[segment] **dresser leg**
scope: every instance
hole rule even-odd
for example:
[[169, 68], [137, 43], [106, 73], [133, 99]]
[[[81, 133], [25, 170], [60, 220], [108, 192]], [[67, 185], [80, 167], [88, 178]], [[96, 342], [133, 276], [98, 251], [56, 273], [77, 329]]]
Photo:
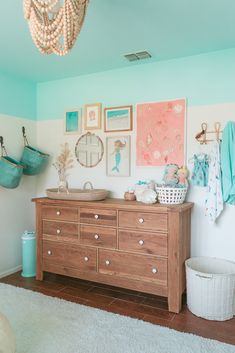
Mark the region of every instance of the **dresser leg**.
[[36, 276], [36, 280], [42, 281], [43, 279], [43, 271], [37, 271]]
[[175, 313], [179, 313], [181, 311], [182, 307], [182, 295], [179, 295], [179, 293], [175, 293], [177, 292], [174, 293], [168, 297], [168, 310], [171, 312]]

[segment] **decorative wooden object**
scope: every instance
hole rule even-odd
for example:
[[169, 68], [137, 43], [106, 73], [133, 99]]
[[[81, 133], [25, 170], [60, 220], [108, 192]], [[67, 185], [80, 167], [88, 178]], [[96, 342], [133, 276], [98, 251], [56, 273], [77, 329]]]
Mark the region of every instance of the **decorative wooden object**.
[[[220, 122], [216, 122], [214, 125], [214, 130], [208, 131], [207, 129], [208, 125], [205, 122], [201, 124], [201, 129], [202, 129], [195, 137], [197, 141], [201, 144], [206, 144], [215, 140], [220, 140], [221, 134], [223, 131], [222, 129], [221, 131], [221, 126]], [[213, 134], [214, 138], [210, 139], [208, 138], [208, 134]]]
[[36, 203], [37, 251], [37, 280], [43, 280], [43, 271], [46, 271], [69, 276], [158, 295], [168, 297], [169, 310], [176, 313], [180, 313], [182, 294], [185, 289], [185, 277], [184, 262], [190, 255], [190, 247], [191, 213], [192, 203], [185, 203], [181, 205], [161, 205], [157, 204], [149, 205], [134, 201], [127, 201], [119, 199], [108, 199], [98, 202], [91, 202], [56, 200], [45, 198], [33, 199]]

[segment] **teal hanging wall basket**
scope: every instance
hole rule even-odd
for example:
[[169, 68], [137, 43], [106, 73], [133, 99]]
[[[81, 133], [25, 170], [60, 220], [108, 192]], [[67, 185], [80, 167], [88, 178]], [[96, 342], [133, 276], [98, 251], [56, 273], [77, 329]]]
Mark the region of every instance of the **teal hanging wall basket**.
[[23, 167], [24, 167], [22, 163], [15, 160], [7, 155], [7, 153], [3, 143], [3, 138], [1, 135], [0, 139], [1, 147], [0, 169], [0, 185], [3, 187], [12, 189], [16, 188], [19, 184], [23, 173]]
[[49, 159], [49, 155], [38, 150], [30, 146], [29, 146], [27, 138], [25, 134], [25, 129], [26, 128], [22, 127], [23, 136], [25, 145], [22, 156], [21, 161], [21, 162], [24, 166], [23, 173], [30, 176], [36, 175], [42, 173], [46, 167], [47, 164]]

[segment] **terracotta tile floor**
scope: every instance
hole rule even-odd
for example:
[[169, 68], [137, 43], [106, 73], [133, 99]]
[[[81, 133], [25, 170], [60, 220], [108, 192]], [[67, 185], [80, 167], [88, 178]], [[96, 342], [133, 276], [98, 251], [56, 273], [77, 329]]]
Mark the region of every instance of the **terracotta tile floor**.
[[93, 307], [139, 319], [185, 332], [193, 333], [205, 337], [214, 339], [235, 345], [235, 317], [231, 320], [223, 322], [209, 321], [196, 317], [188, 311], [185, 303], [181, 314], [174, 314], [167, 311], [167, 302], [166, 298], [145, 294], [133, 291], [76, 279], [68, 278], [67, 277], [53, 274], [45, 273], [43, 282], [37, 281], [33, 278], [22, 278], [19, 272], [4, 278], [0, 279], [0, 282], [5, 283], [39, 292], [47, 295], [86, 305]]

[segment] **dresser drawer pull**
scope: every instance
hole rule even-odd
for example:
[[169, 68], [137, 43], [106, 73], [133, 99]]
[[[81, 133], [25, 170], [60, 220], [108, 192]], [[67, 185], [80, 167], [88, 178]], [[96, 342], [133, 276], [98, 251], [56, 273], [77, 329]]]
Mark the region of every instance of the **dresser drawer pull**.
[[50, 250], [49, 249], [47, 253], [49, 254], [47, 255], [52, 255], [52, 251]]
[[58, 229], [56, 230], [57, 234], [60, 234], [62, 232], [60, 231], [62, 230]]
[[60, 213], [62, 212], [58, 211], [56, 213], [57, 216], [60, 216], [62, 214]]
[[157, 268], [153, 268], [152, 271], [153, 274], [156, 274], [158, 272]]
[[84, 257], [84, 261], [87, 262], [89, 261], [89, 259], [86, 255], [86, 257]]
[[95, 214], [97, 215], [94, 215], [94, 218], [97, 219], [99, 218], [99, 215]]
[[144, 219], [143, 218], [139, 218], [139, 220], [138, 220], [140, 224], [143, 224], [144, 223]]
[[144, 244], [144, 240], [139, 240], [138, 244], [139, 242], [139, 245], [143, 246], [142, 245]]
[[105, 263], [107, 266], [110, 265], [110, 261], [108, 260], [106, 260]]
[[95, 234], [94, 237], [97, 241], [99, 239], [99, 235], [97, 234]]

